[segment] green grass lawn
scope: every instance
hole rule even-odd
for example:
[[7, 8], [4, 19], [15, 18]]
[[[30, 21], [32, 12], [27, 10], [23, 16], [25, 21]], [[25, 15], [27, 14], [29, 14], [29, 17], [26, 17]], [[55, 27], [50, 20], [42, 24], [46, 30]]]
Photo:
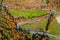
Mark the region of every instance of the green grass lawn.
[[[47, 12], [39, 12], [35, 11], [34, 13], [34, 11], [30, 12], [22, 11], [12, 11], [12, 15], [15, 16], [19, 17], [20, 16], [26, 16], [24, 17], [31, 16], [41, 16], [47, 14]], [[45, 25], [46, 27], [47, 20], [43, 20], [45, 21], [40, 21], [35, 23], [23, 25], [22, 28], [27, 30], [30, 29], [30, 30], [35, 29], [41, 29], [45, 30]], [[50, 33], [56, 35], [60, 35], [60, 31], [59, 33], [60, 29], [60, 24], [58, 24], [56, 20], [52, 23], [54, 24], [51, 24], [50, 29]], [[51, 38], [49, 39], [51, 40], [55, 40], [57, 39]]]
[[37, 17], [38, 16], [43, 16], [47, 14], [47, 12], [45, 12], [33, 11], [27, 12], [29, 11], [16, 11], [15, 10], [11, 11], [11, 13], [12, 15], [17, 17], [22, 16], [26, 17], [27, 19], [27, 17], [32, 18], [33, 16]]
[[[60, 32], [60, 24], [57, 23], [57, 21], [54, 21], [50, 28], [50, 33], [54, 35], [58, 35], [59, 37], [60, 33], [59, 30]], [[52, 38], [52, 39], [57, 40], [57, 39]]]

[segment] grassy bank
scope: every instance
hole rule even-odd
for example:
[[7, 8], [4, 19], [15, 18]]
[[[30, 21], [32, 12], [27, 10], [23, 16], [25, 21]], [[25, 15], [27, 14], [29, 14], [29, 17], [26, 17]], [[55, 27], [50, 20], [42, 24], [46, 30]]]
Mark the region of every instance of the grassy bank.
[[15, 10], [11, 11], [11, 13], [12, 15], [17, 17], [22, 16], [24, 16], [26, 18], [31, 18], [39, 16], [43, 16], [47, 14], [47, 12], [43, 12], [35, 11], [16, 11]]

